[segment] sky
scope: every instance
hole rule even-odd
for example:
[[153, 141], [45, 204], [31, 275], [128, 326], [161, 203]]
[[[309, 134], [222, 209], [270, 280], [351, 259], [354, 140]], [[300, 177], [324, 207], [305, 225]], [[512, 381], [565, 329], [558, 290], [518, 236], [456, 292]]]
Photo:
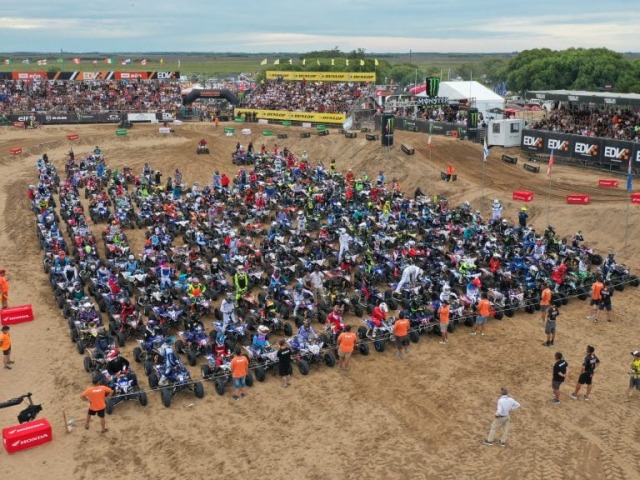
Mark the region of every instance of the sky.
[[250, 53], [289, 52], [296, 53], [337, 48], [344, 52], [362, 48], [368, 53], [379, 52], [511, 52], [534, 48], [549, 48], [559, 50], [571, 47], [595, 48], [602, 47], [621, 52], [640, 52], [640, 37], [637, 33], [640, 17], [637, 1], [627, 0], [535, 0], [439, 0], [245, 0], [241, 2], [224, 2], [212, 0], [82, 0], [24, 0], [4, 2], [0, 9], [0, 52], [124, 52], [243, 52]]

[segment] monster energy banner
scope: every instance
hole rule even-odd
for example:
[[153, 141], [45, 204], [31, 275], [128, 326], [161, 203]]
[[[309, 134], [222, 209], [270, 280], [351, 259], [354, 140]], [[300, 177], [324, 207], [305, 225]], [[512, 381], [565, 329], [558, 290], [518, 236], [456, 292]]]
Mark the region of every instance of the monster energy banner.
[[426, 95], [431, 98], [437, 97], [438, 96], [440, 81], [440, 77], [426, 77], [425, 81], [426, 85]]
[[381, 129], [381, 142], [383, 146], [389, 147], [393, 145], [394, 132], [395, 128], [395, 115], [385, 114], [382, 116]]
[[[438, 122], [423, 120], [419, 120], [412, 117], [403, 117], [395, 116], [394, 129], [417, 132], [435, 135], [442, 135], [451, 136], [455, 130], [459, 138], [464, 138], [468, 133], [466, 126], [460, 125], [454, 123]], [[382, 128], [382, 115], [375, 115], [375, 129]], [[384, 130], [381, 130], [383, 134], [384, 136]]]
[[449, 101], [448, 97], [434, 97], [432, 98], [422, 97], [417, 98], [417, 103], [419, 106], [430, 107], [449, 105]]
[[470, 132], [476, 131], [478, 126], [478, 116], [479, 118], [478, 109], [476, 108], [471, 108], [468, 110], [467, 121], [467, 127]]

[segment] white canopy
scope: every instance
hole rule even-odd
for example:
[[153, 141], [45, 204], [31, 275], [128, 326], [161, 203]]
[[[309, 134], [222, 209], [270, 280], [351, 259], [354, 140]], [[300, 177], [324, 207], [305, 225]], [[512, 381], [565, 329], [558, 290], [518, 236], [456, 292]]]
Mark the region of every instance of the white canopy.
[[[504, 109], [504, 98], [478, 82], [474, 81], [449, 81], [447, 82], [441, 82], [439, 88], [438, 97], [446, 97], [450, 100], [457, 101], [465, 99], [475, 99], [475, 105], [486, 120], [501, 117], [488, 111], [495, 108], [500, 109]], [[422, 97], [426, 96], [426, 92], [416, 95]]]

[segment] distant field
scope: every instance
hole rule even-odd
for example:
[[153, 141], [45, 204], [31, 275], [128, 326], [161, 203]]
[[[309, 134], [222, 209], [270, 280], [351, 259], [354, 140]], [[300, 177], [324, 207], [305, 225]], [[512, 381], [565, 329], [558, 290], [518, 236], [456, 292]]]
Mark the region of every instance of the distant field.
[[[71, 60], [77, 56], [29, 55], [8, 54], [0, 57], [0, 61], [9, 58], [13, 63], [9, 65], [0, 62], [0, 71], [24, 71], [61, 70], [98, 71], [111, 70], [128, 71], [151, 70], [178, 70], [184, 75], [221, 75], [243, 73], [257, 73], [272, 66], [274, 61], [279, 57], [281, 66], [292, 58], [294, 65], [299, 65], [301, 61], [300, 55], [280, 54], [243, 55], [199, 54], [171, 54], [163, 55], [128, 55], [114, 54], [110, 56], [114, 60], [114, 64], [105, 64], [104, 59], [109, 58], [108, 54], [94, 55], [78, 55], [82, 62], [77, 65]], [[385, 54], [367, 56], [368, 61], [377, 58], [381, 64], [386, 61], [392, 64], [412, 64], [417, 67], [428, 66], [437, 69], [447, 70], [463, 64], [470, 65], [478, 64], [489, 58], [507, 58], [510, 54], [429, 54], [415, 53], [410, 56], [408, 53], [395, 55]], [[47, 58], [47, 66], [38, 66], [36, 61]], [[121, 65], [122, 59], [131, 58], [131, 65]], [[331, 59], [319, 59], [323, 65], [330, 65]], [[268, 64], [263, 66], [259, 64], [264, 58], [268, 58]], [[20, 63], [26, 58], [30, 60], [29, 64]], [[147, 64], [143, 66], [139, 63], [146, 58]], [[63, 63], [57, 63], [57, 58], [63, 58]], [[343, 59], [336, 59], [337, 64], [345, 61]], [[97, 66], [92, 64], [92, 60], [98, 60]]]

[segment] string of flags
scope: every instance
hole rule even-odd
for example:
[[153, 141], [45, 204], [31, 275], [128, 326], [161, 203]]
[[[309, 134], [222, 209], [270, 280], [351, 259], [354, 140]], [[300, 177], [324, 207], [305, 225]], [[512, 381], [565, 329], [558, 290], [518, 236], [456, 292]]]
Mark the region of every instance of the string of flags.
[[[58, 64], [63, 64], [69, 61], [75, 65], [79, 65], [83, 63], [90, 63], [97, 66], [100, 60], [84, 60], [78, 57], [74, 57], [70, 59], [58, 58], [54, 61]], [[47, 59], [32, 60], [39, 66], [47, 66], [53, 60]], [[135, 63], [131, 58], [127, 58], [120, 61], [122, 65], [129, 65]], [[102, 60], [105, 64], [111, 65], [116, 63], [113, 58], [106, 58]], [[4, 65], [10, 65], [14, 64], [14, 59], [5, 58], [3, 62]], [[27, 58], [20, 61], [21, 64], [28, 65], [32, 63], [31, 59]], [[140, 60], [139, 59], [139, 64], [143, 66], [150, 62], [145, 58]], [[164, 58], [160, 58], [159, 63], [164, 65]]]
[[[352, 61], [354, 65], [365, 66], [365, 59], [354, 60], [346, 58], [347, 59], [337, 59], [338, 63], [339, 61], [344, 60], [344, 66], [350, 66]], [[292, 59], [286, 59], [282, 60], [283, 64], [287, 63], [293, 66], [294, 60]], [[273, 65], [280, 65], [282, 59], [278, 58], [273, 61]], [[267, 58], [265, 58], [259, 63], [263, 66], [269, 63]], [[301, 65], [306, 66], [307, 64], [307, 59], [303, 58], [300, 62]], [[330, 65], [333, 66], [337, 64], [335, 59], [330, 59]], [[378, 59], [373, 59], [374, 65], [379, 67], [379, 63]], [[315, 64], [318, 66], [322, 64], [320, 59], [316, 59]], [[327, 59], [323, 59], [323, 63], [324, 61]]]

